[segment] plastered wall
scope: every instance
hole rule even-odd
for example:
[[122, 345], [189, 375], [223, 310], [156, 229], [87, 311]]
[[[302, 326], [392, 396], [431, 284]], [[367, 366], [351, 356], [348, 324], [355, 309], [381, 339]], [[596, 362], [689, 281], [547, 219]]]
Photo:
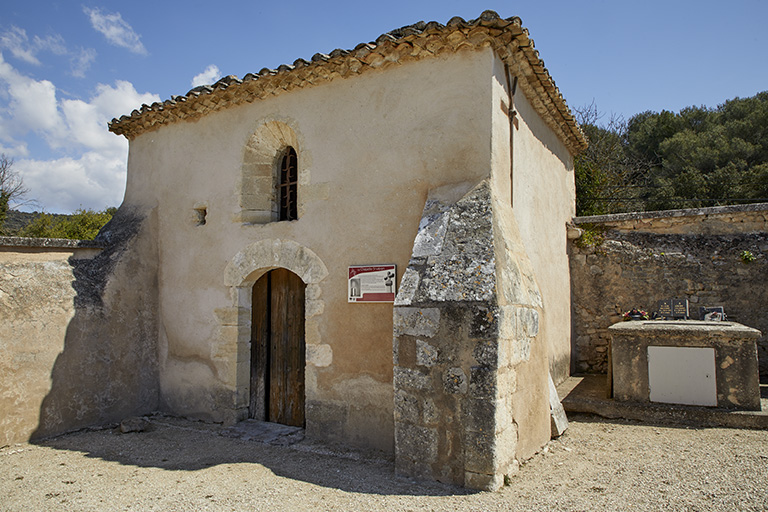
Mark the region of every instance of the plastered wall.
[[[549, 440], [548, 375], [550, 371], [555, 382], [560, 382], [569, 375], [570, 349], [570, 297], [562, 292], [569, 287], [568, 256], [564, 226], [573, 218], [575, 192], [572, 158], [567, 149], [535, 111], [519, 86], [515, 91], [510, 107], [509, 88], [514, 86], [514, 71], [504, 69], [503, 61], [496, 59], [494, 63], [492, 86], [492, 109], [493, 121], [492, 142], [494, 166], [493, 175], [496, 217], [499, 221], [499, 234], [507, 240], [507, 245], [515, 240], [515, 248], [530, 265], [539, 294], [541, 312], [537, 335], [530, 347], [530, 357], [516, 367], [517, 387], [512, 396], [518, 430], [517, 453], [521, 461], [537, 452]], [[510, 121], [510, 110], [514, 112]]]
[[70, 257], [93, 257], [89, 250], [44, 250], [31, 252], [22, 248], [4, 247], [0, 255], [0, 342], [0, 421], [0, 445], [28, 440], [39, 425], [41, 404], [51, 387], [51, 374], [57, 357], [63, 350], [68, 326], [74, 315], [74, 291], [70, 284], [74, 279]]
[[157, 409], [156, 333], [154, 318], [156, 290], [152, 238], [148, 234], [150, 222], [121, 210], [96, 244], [84, 244], [73, 241], [2, 239], [0, 247], [0, 445], [52, 435], [91, 425], [118, 422], [129, 416], [151, 412]]
[[[502, 203], [510, 205], [527, 252], [536, 274], [536, 279], [541, 291], [545, 314], [542, 320], [541, 335], [554, 381], [559, 383], [569, 375], [570, 348], [570, 299], [561, 292], [569, 286], [568, 257], [564, 227], [575, 215], [575, 187], [572, 155], [539, 115], [518, 86], [512, 99], [513, 118], [511, 123], [507, 113], [509, 109], [508, 84], [514, 88], [514, 70], [505, 70], [502, 60], [496, 59], [494, 66], [493, 93], [493, 143], [495, 163], [494, 168], [495, 189]], [[509, 162], [509, 148], [511, 144], [512, 150], [512, 171]]]
[[[488, 51], [468, 52], [408, 64], [283, 95], [209, 115], [196, 122], [178, 123], [140, 136], [131, 142], [126, 203], [149, 207], [157, 204], [159, 274], [159, 329], [161, 406], [168, 411], [216, 421], [235, 421], [248, 413], [244, 401], [249, 324], [222, 325], [221, 315], [237, 316], [237, 287], [225, 284], [225, 268], [249, 245], [264, 240], [297, 243], [302, 254], [314, 254], [328, 273], [312, 285], [308, 303], [306, 396], [308, 433], [391, 452], [393, 440], [392, 349], [392, 304], [347, 304], [347, 266], [358, 264], [397, 263], [398, 279], [406, 267], [428, 190], [442, 184], [479, 180], [490, 173], [490, 146], [489, 75], [494, 56]], [[243, 224], [239, 196], [245, 147], [253, 134], [269, 122], [278, 122], [293, 133], [299, 162], [299, 221]], [[206, 207], [206, 224], [197, 226], [194, 208]], [[278, 250], [271, 266], [285, 266], [289, 255]]]

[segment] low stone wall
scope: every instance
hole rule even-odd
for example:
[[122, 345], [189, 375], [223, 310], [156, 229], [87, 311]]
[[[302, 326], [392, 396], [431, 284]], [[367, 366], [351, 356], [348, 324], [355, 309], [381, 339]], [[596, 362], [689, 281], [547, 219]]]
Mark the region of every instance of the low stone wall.
[[145, 286], [154, 282], [153, 264], [140, 261], [135, 250], [127, 248], [127, 240], [135, 240], [143, 221], [123, 212], [105, 229], [97, 242], [43, 239], [0, 238], [0, 446], [92, 425], [119, 421], [127, 416], [154, 411], [157, 406], [155, 299]]
[[[587, 242], [586, 237], [572, 241], [570, 245], [573, 314], [572, 353], [572, 372], [577, 373], [605, 373], [607, 369], [608, 327], [622, 320], [621, 313], [633, 308], [654, 311], [660, 299], [684, 298], [689, 300], [692, 318], [697, 319], [699, 306], [723, 306], [729, 319], [763, 331], [758, 343], [761, 381], [768, 381], [768, 285], [768, 204], [574, 218], [575, 226], [598, 234], [596, 244]], [[741, 257], [747, 250], [755, 259]]]
[[768, 223], [768, 203], [690, 209], [671, 210], [651, 212], [639, 212], [574, 218], [575, 225], [596, 224], [605, 229], [613, 229], [621, 231], [637, 231], [661, 234], [729, 234], [759, 232], [764, 232]]

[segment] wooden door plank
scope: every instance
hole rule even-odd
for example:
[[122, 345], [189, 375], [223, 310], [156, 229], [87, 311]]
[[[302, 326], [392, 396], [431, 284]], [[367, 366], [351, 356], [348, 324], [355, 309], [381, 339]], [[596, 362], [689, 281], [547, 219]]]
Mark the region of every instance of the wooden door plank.
[[285, 269], [276, 269], [270, 273], [271, 279], [271, 307], [270, 315], [271, 325], [269, 397], [269, 421], [295, 426], [304, 426], [304, 380], [305, 358], [304, 325], [304, 284], [298, 276]]
[[270, 300], [269, 285], [269, 275], [265, 274], [253, 285], [252, 299], [251, 360], [250, 396], [249, 411], [249, 417], [262, 421], [266, 420], [266, 378], [268, 369], [269, 318], [269, 304]]
[[290, 273], [288, 277], [287, 303], [290, 314], [286, 319], [287, 341], [291, 346], [287, 351], [287, 360], [286, 367], [287, 371], [286, 380], [285, 413], [287, 424], [295, 426], [304, 426], [304, 381], [305, 359], [304, 320], [304, 300], [305, 290], [304, 283], [296, 274]]
[[249, 414], [252, 418], [296, 426], [305, 426], [305, 391], [304, 385], [305, 371], [304, 309], [305, 286], [300, 277], [285, 269], [277, 269], [267, 273], [254, 284], [252, 300], [251, 381]]
[[269, 421], [285, 424], [286, 418], [284, 409], [287, 379], [286, 374], [286, 347], [288, 334], [286, 323], [288, 313], [287, 294], [287, 270], [277, 269], [270, 272], [271, 280], [271, 323], [270, 342], [269, 417]]

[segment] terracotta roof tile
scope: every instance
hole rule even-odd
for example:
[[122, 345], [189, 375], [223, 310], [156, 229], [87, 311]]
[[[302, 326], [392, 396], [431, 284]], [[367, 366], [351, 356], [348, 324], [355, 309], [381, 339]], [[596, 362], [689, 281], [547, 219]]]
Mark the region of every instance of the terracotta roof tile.
[[248, 73], [241, 80], [232, 75], [221, 78], [215, 84], [195, 87], [183, 96], [174, 96], [164, 102], [143, 107], [108, 123], [110, 131], [131, 139], [145, 132], [179, 121], [196, 119], [210, 112], [249, 102], [296, 88], [315, 85], [341, 77], [347, 77], [400, 62], [418, 60], [468, 47], [473, 48], [492, 47], [518, 78], [518, 84], [539, 114], [564, 142], [574, 155], [587, 147], [587, 141], [534, 46], [519, 17], [503, 19], [494, 11], [485, 11], [477, 19], [467, 21], [460, 17], [451, 18], [445, 25], [432, 21], [426, 23], [422, 21], [390, 31], [380, 36], [373, 42], [359, 44], [352, 50], [336, 49], [327, 54], [317, 53], [309, 60], [297, 59], [292, 65], [284, 64], [275, 69], [262, 68], [257, 74]]

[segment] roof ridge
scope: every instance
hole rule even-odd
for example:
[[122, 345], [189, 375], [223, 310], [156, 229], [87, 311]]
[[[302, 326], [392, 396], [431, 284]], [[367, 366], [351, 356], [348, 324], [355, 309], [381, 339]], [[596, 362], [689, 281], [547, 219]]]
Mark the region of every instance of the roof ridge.
[[[416, 60], [465, 47], [479, 48], [490, 45], [505, 62], [510, 62], [525, 94], [545, 121], [561, 138], [574, 155], [587, 147], [587, 141], [563, 97], [536, 50], [527, 30], [519, 17], [501, 18], [495, 11], [486, 10], [476, 19], [467, 21], [457, 16], [450, 19], [445, 25], [435, 21], [421, 21], [385, 32], [372, 42], [359, 44], [352, 50], [336, 49], [327, 54], [315, 53], [309, 61], [299, 58], [292, 65], [282, 64], [276, 69], [263, 68], [257, 73], [248, 73], [241, 79], [233, 75], [223, 77], [213, 84], [194, 87], [182, 96], [173, 96], [168, 100], [145, 105], [109, 122], [109, 131], [132, 139], [144, 132], [185, 119], [192, 120], [210, 112], [273, 95], [299, 87], [318, 84], [335, 78], [355, 75], [370, 69], [383, 68], [395, 63]], [[510, 59], [514, 55], [521, 55], [523, 59]]]

